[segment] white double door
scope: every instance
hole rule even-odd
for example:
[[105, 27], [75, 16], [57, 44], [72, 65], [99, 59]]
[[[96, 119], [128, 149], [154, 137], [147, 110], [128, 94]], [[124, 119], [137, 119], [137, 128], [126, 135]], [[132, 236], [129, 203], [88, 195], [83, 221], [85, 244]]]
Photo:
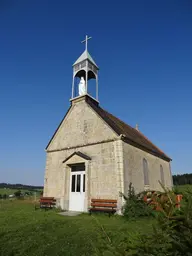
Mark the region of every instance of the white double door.
[[78, 211], [82, 212], [84, 211], [85, 193], [85, 171], [79, 171], [73, 172], [71, 170], [70, 179], [70, 189], [69, 206], [69, 210], [72, 211]]

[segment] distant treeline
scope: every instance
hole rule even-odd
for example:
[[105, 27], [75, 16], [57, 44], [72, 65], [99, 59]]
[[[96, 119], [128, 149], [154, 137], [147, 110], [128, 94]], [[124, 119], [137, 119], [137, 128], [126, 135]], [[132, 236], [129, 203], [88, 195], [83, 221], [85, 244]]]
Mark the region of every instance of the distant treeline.
[[18, 189], [33, 190], [42, 190], [43, 188], [43, 186], [35, 186], [29, 185], [17, 184], [1, 183], [0, 184], [0, 188], [14, 189]]
[[[43, 186], [35, 186], [29, 185], [17, 184], [1, 183], [0, 184], [0, 188], [14, 189], [18, 189], [33, 190], [33, 191], [38, 190], [43, 190]], [[181, 185], [192, 184], [192, 173], [190, 174], [185, 174], [177, 175], [173, 175], [173, 184], [176, 185]]]
[[174, 185], [181, 185], [192, 184], [192, 173], [190, 174], [185, 174], [177, 175], [173, 175], [173, 181]]

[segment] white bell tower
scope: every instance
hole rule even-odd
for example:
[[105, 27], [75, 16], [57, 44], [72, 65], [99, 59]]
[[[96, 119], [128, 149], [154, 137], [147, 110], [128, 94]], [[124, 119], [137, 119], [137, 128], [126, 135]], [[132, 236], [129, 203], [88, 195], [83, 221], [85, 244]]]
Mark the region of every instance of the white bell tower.
[[[98, 72], [99, 68], [89, 53], [87, 47], [88, 44], [88, 40], [92, 38], [90, 37], [88, 37], [87, 34], [85, 40], [82, 41], [82, 43], [85, 43], [85, 50], [82, 54], [73, 65], [73, 72], [72, 91], [72, 99], [73, 99], [84, 94], [88, 94], [88, 82], [90, 79], [94, 79], [95, 80], [96, 98], [97, 102], [98, 100]], [[76, 82], [77, 78], [80, 78], [79, 88], [76, 88]], [[77, 91], [78, 93], [78, 94], [76, 93]]]

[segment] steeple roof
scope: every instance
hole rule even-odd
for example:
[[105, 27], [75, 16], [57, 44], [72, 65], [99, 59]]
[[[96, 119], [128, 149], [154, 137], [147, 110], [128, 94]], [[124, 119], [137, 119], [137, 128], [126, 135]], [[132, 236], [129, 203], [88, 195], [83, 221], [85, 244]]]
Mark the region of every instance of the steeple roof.
[[97, 64], [95, 62], [87, 50], [86, 49], [76, 61], [73, 65], [73, 66], [85, 60], [88, 60], [94, 65], [98, 68]]

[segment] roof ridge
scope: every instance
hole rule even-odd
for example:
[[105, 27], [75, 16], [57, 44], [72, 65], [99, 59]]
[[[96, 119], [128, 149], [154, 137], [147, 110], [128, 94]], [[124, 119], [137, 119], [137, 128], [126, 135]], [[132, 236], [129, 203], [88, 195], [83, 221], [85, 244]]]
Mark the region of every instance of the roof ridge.
[[[97, 113], [109, 124], [112, 129], [120, 135], [123, 131], [126, 133], [128, 133], [124, 135], [128, 138], [127, 139], [131, 140], [139, 145], [144, 147], [152, 152], [153, 152], [159, 155], [160, 156], [167, 158], [171, 160], [172, 159], [168, 156], [160, 149], [153, 143], [142, 133], [141, 132], [136, 130], [136, 129], [125, 122], [118, 117], [115, 116], [101, 107], [100, 106], [96, 106], [88, 102], [93, 109], [100, 112]], [[129, 131], [125, 131], [126, 127], [130, 130]], [[116, 122], [116, 121], [120, 123], [120, 127]], [[134, 141], [134, 137], [138, 139], [138, 140], [135, 140]], [[150, 143], [147, 146], [146, 142]], [[109, 120], [105, 120], [106, 117]], [[111, 124], [109, 123], [110, 121], [111, 123]], [[140, 140], [140, 142], [138, 141], [139, 140]]]
[[122, 120], [118, 117], [115, 116], [109, 112], [102, 108], [100, 109], [102, 109], [109, 114], [120, 121], [121, 122], [130, 127], [130, 128], [136, 130], [134, 128]]
[[163, 151], [158, 147], [149, 139], [141, 132], [137, 130], [136, 129], [125, 122], [112, 114], [107, 111], [106, 112], [113, 116], [117, 119], [123, 123], [127, 126], [128, 126], [132, 129], [138, 133], [142, 136], [149, 142], [158, 150], [167, 157], [170, 158], [170, 157], [165, 154], [164, 151]]
[[109, 112], [103, 109], [105, 111], [109, 114], [116, 118], [117, 119], [121, 122], [125, 124], [127, 126], [128, 126], [135, 131], [145, 138], [147, 140], [156, 148], [162, 153], [166, 156], [169, 157], [159, 148], [150, 140], [141, 132], [137, 130], [133, 127], [128, 124], [119, 118], [115, 116]]
[[163, 152], [165, 151], [163, 151], [158, 147], [150, 140], [142, 133], [139, 131], [138, 132], [135, 128], [136, 132], [140, 133], [146, 140], [147, 140], [156, 148], [167, 157], [170, 158]]

